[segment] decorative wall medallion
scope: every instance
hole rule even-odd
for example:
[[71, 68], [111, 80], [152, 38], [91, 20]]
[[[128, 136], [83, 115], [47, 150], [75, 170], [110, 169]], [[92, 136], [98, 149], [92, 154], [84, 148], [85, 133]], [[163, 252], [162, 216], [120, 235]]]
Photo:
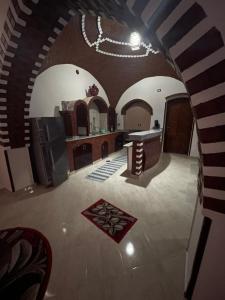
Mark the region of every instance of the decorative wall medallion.
[[94, 83], [91, 87], [90, 85], [87, 93], [88, 98], [89, 97], [94, 96], [97, 96], [99, 92], [99, 89], [98, 88]]
[[101, 199], [82, 212], [82, 214], [99, 228], [115, 241], [119, 243], [135, 223], [137, 220], [136, 218], [119, 209], [103, 199]]

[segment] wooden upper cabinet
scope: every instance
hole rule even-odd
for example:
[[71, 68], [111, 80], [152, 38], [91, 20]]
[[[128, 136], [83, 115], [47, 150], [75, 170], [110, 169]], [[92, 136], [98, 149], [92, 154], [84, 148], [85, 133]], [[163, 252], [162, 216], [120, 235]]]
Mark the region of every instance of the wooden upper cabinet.
[[89, 135], [89, 114], [87, 105], [81, 100], [79, 100], [75, 103], [74, 110], [72, 111], [61, 111], [60, 113], [63, 118], [64, 122], [65, 130], [67, 136], [78, 136], [82, 135], [86, 136]]
[[75, 136], [77, 131], [76, 116], [76, 115], [75, 111], [61, 111], [60, 113], [64, 121], [65, 130], [66, 136]]

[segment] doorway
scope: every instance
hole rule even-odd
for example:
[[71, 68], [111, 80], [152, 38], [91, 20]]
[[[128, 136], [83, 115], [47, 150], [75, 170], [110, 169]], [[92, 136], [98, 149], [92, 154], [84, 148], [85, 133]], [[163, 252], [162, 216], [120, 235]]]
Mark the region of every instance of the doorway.
[[172, 153], [187, 154], [189, 153], [190, 143], [192, 134], [193, 124], [193, 117], [191, 109], [190, 104], [189, 98], [181, 98], [179, 99], [169, 100], [166, 105], [165, 133], [164, 134], [164, 144], [163, 151]]

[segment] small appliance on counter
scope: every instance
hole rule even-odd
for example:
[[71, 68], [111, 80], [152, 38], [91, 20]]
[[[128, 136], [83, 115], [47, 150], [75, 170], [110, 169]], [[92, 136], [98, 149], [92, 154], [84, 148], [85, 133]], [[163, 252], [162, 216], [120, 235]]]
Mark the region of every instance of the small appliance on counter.
[[68, 174], [69, 166], [67, 156], [65, 139], [66, 139], [63, 120], [61, 117], [43, 117], [41, 118], [32, 118], [31, 121], [32, 141], [31, 144], [31, 157], [34, 176], [37, 182], [42, 184], [46, 186], [51, 186], [49, 185], [57, 186], [68, 178]]
[[153, 129], [160, 129], [160, 124], [158, 120], [154, 120], [154, 124]]

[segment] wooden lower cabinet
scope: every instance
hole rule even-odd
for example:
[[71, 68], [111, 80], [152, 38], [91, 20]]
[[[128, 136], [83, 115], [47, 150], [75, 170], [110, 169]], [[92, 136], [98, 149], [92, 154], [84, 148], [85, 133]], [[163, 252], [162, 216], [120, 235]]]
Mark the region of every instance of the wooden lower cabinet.
[[104, 141], [101, 146], [101, 155], [102, 159], [103, 159], [107, 157], [109, 153], [108, 148], [108, 142], [106, 141]]
[[[67, 141], [67, 150], [70, 168], [70, 171], [76, 170], [89, 164], [97, 160], [105, 157], [109, 154], [121, 149], [124, 133], [114, 132], [116, 133], [112, 133], [105, 135], [95, 136], [78, 140]], [[119, 140], [119, 145], [117, 144]]]
[[144, 143], [143, 150], [144, 148], [143, 155], [143, 167], [144, 171], [147, 170], [155, 165], [159, 160], [161, 153], [162, 145], [160, 139], [160, 137], [156, 137], [145, 141]]
[[89, 143], [85, 143], [81, 145], [76, 147], [73, 149], [74, 163], [74, 169], [79, 169], [88, 165], [92, 163], [92, 145]]

